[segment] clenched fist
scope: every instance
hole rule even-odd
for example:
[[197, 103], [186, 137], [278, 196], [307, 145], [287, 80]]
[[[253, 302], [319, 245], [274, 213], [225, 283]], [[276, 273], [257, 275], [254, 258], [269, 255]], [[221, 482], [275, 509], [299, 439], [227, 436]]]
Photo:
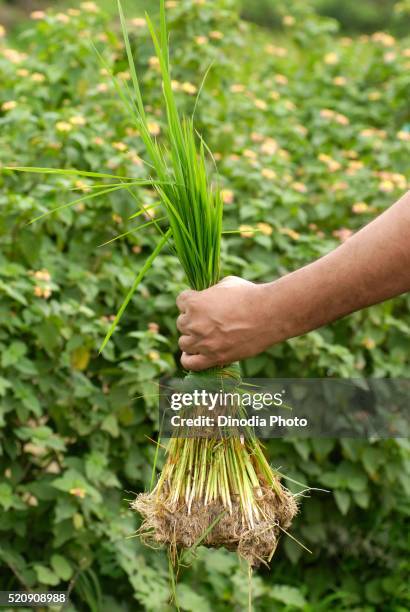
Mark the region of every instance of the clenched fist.
[[201, 291], [186, 290], [177, 297], [177, 305], [181, 313], [177, 320], [177, 327], [181, 334], [179, 345], [182, 351], [181, 363], [184, 368], [197, 371], [216, 366], [221, 366], [257, 354], [269, 346], [266, 331], [266, 323], [263, 319], [265, 285], [258, 285], [237, 277], [229, 276], [211, 288]]

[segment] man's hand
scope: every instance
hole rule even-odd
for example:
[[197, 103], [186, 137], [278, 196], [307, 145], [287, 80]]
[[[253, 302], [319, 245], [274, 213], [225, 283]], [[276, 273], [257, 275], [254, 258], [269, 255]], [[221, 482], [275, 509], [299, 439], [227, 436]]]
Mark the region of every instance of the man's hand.
[[176, 301], [181, 313], [176, 325], [182, 334], [179, 344], [183, 352], [181, 362], [186, 369], [200, 370], [219, 365], [223, 365], [258, 354], [274, 344], [318, 328], [350, 313], [393, 297], [410, 290], [410, 191], [395, 204], [336, 249], [318, 260], [273, 282], [257, 285], [236, 277], [228, 277], [215, 286], [203, 291], [184, 291]]
[[266, 326], [260, 325], [262, 317], [264, 285], [257, 285], [237, 277], [229, 276], [211, 288], [201, 291], [186, 290], [177, 297], [177, 305], [181, 313], [177, 320], [177, 327], [181, 334], [179, 345], [182, 351], [181, 365], [188, 370], [200, 370], [215, 366], [225, 365], [256, 354], [264, 350], [270, 344], [266, 340]]

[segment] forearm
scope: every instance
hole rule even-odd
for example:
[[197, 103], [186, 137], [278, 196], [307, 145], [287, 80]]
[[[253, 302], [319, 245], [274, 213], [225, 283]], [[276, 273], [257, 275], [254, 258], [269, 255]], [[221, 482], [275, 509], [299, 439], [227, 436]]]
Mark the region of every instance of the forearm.
[[270, 331], [269, 343], [273, 344], [288, 338], [302, 334], [331, 322], [352, 312], [385, 300], [410, 290], [410, 191], [403, 198], [372, 222], [361, 230], [332, 252], [311, 264], [264, 286], [266, 329]]

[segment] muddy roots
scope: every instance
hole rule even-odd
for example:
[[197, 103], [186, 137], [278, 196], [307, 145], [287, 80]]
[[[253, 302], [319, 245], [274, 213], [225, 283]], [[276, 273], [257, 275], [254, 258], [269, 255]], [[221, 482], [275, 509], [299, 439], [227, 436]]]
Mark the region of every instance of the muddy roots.
[[205, 505], [197, 500], [191, 505], [190, 512], [185, 502], [173, 507], [166, 502], [169, 498], [164, 489], [138, 495], [131, 507], [139, 512], [144, 520], [138, 534], [145, 543], [167, 545], [174, 553], [179, 550], [192, 548], [199, 544], [209, 547], [224, 547], [231, 551], [235, 551], [251, 565], [255, 567], [262, 563], [268, 563], [274, 554], [281, 531], [288, 529], [297, 511], [297, 506], [293, 495], [280, 485], [280, 495], [269, 488], [261, 488], [257, 503], [259, 517], [251, 527], [245, 522], [240, 502], [233, 500], [231, 509], [226, 509], [219, 500], [215, 500]]

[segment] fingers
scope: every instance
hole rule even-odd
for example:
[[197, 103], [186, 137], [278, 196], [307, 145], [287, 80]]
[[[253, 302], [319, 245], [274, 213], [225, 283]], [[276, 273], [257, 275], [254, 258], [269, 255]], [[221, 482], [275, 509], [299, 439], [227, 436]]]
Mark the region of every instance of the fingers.
[[185, 313], [189, 300], [196, 292], [192, 290], [186, 290], [184, 291], [178, 295], [176, 302], [177, 306], [181, 313]]
[[179, 338], [178, 344], [181, 351], [188, 353], [194, 354], [196, 351], [194, 338], [192, 336], [184, 335]]
[[189, 319], [187, 315], [185, 314], [180, 314], [177, 319], [176, 324], [176, 326], [179, 332], [183, 334], [187, 334], [189, 331], [188, 325]]
[[200, 354], [196, 355], [191, 355], [184, 352], [181, 357], [181, 364], [186, 370], [199, 371], [209, 368], [215, 365], [217, 365], [208, 357]]

